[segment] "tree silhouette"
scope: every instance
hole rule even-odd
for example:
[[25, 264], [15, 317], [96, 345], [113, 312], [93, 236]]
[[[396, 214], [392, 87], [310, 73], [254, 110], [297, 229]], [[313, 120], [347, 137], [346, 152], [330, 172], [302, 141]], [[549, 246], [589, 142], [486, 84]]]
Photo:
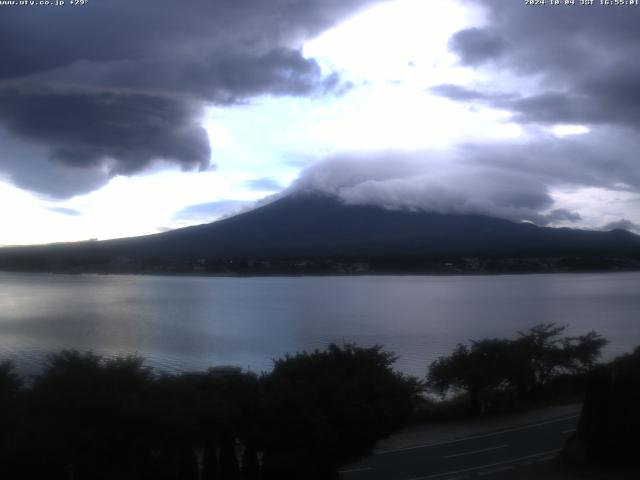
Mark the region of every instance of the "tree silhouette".
[[20, 463], [16, 449], [15, 444], [20, 428], [20, 419], [22, 412], [19, 406], [21, 402], [19, 397], [22, 392], [23, 380], [20, 376], [16, 374], [14, 364], [9, 360], [0, 362], [0, 465], [6, 475], [18, 476], [20, 469]]
[[36, 471], [47, 471], [46, 478], [71, 477], [78, 480], [87, 479], [129, 478], [137, 468], [141, 459], [145, 457], [147, 426], [145, 396], [152, 376], [139, 357], [107, 359], [88, 353], [64, 351], [49, 357], [42, 374], [36, 377], [32, 387], [29, 413], [32, 419], [36, 446], [39, 450], [33, 457], [43, 459], [35, 464]]
[[369, 452], [378, 440], [404, 425], [413, 410], [421, 386], [418, 381], [391, 370], [395, 357], [378, 346], [369, 348], [330, 345], [326, 350], [299, 354], [276, 361], [273, 372], [260, 377], [232, 368], [212, 368], [207, 371], [172, 374], [154, 372], [138, 357], [105, 358], [89, 352], [63, 351], [48, 357], [42, 371], [24, 388], [10, 363], [0, 363], [0, 455], [3, 476], [28, 480], [240, 480], [303, 478], [314, 479], [336, 478], [336, 467]]
[[534, 396], [541, 387], [560, 375], [567, 374], [584, 374], [593, 367], [607, 341], [593, 331], [579, 337], [561, 337], [567, 327], [550, 324], [538, 324], [525, 332], [518, 332], [519, 336], [515, 340], [501, 339], [486, 339], [478, 341], [471, 341], [469, 346], [459, 344], [451, 355], [439, 358], [430, 364], [426, 382], [430, 389], [443, 395], [451, 391], [464, 390], [469, 394], [470, 413], [481, 413], [484, 407], [480, 399], [482, 391], [509, 388], [515, 388], [521, 397], [526, 398]]
[[483, 390], [489, 388], [496, 388], [504, 382], [507, 376], [507, 370], [511, 352], [511, 345], [509, 341], [498, 339], [487, 339], [479, 341], [472, 341], [470, 347], [460, 344], [449, 357], [440, 357], [431, 364], [427, 378], [427, 386], [443, 395], [451, 389], [462, 389], [468, 392], [470, 399], [470, 412], [479, 414], [483, 409], [480, 397]]
[[560, 374], [569, 374], [586, 373], [593, 367], [607, 341], [598, 334], [592, 331], [584, 335], [576, 337], [561, 337], [567, 326], [557, 326], [553, 323], [536, 325], [525, 332], [518, 332], [520, 337], [513, 342], [513, 351], [511, 367], [515, 367], [518, 379], [508, 378], [518, 386], [518, 390], [526, 396], [534, 395], [538, 388]]
[[15, 365], [9, 359], [4, 361], [0, 362], [0, 402], [7, 402], [14, 398], [22, 386], [23, 380], [15, 371]]
[[351, 345], [338, 346], [333, 344], [325, 350], [288, 356], [277, 361], [271, 374], [263, 378], [267, 399], [267, 414], [263, 478], [284, 480], [290, 478], [326, 479], [337, 477], [336, 468], [369, 452], [378, 440], [403, 426], [412, 411], [420, 386], [416, 380], [395, 372], [390, 368], [395, 360], [394, 355], [383, 351], [381, 347], [361, 348]]
[[260, 480], [260, 467], [258, 459], [258, 452], [253, 444], [249, 443], [250, 444], [246, 445], [242, 456], [242, 480]]
[[587, 391], [576, 434], [571, 438], [565, 451], [565, 459], [576, 461], [580, 459], [587, 462], [616, 467], [633, 467], [637, 469], [640, 464], [638, 457], [638, 434], [640, 427], [640, 346], [634, 352], [617, 358], [607, 365], [597, 368], [591, 372], [587, 386]]
[[190, 435], [195, 439], [192, 447], [203, 454], [203, 478], [233, 480], [239, 478], [239, 446], [256, 445], [261, 431], [260, 425], [263, 408], [262, 396], [258, 379], [255, 375], [241, 372], [234, 369], [219, 369], [213, 368], [205, 372], [186, 373], [172, 379], [179, 382], [184, 390], [190, 392], [191, 402], [190, 416], [195, 423], [195, 431]]

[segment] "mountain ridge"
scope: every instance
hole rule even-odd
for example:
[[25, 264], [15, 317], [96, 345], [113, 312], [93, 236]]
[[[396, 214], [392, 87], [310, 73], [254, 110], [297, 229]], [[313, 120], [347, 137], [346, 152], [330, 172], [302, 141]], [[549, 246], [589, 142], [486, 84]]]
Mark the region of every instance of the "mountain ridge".
[[624, 230], [592, 231], [545, 227], [479, 215], [451, 215], [420, 211], [390, 210], [375, 206], [346, 205], [334, 197], [309, 193], [293, 193], [254, 209], [215, 222], [144, 236], [110, 240], [18, 247], [0, 248], [0, 269], [60, 271], [115, 271], [128, 265], [131, 271], [144, 271], [153, 266], [190, 271], [196, 266], [224, 265], [230, 262], [299, 262], [303, 261], [380, 262], [420, 263], [424, 265], [463, 258], [498, 259], [571, 258], [620, 258], [640, 260], [640, 237]]

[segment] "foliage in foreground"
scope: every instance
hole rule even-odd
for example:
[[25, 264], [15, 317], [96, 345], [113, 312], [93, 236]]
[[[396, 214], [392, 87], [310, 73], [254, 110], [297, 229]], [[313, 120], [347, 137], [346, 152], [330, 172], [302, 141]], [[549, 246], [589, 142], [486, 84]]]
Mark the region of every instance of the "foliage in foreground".
[[379, 439], [402, 427], [411, 414], [420, 386], [415, 379], [405, 377], [390, 369], [395, 357], [378, 347], [365, 348], [331, 345], [327, 350], [297, 354], [277, 361], [272, 372], [261, 377], [231, 369], [220, 369], [172, 375], [155, 373], [138, 357], [108, 359], [89, 353], [66, 351], [50, 356], [44, 370], [25, 388], [9, 362], [0, 364], [0, 467], [7, 478], [36, 479], [194, 480], [198, 479], [269, 480], [336, 478], [336, 467], [367, 453]]
[[[265, 440], [265, 472], [273, 479], [292, 479], [309, 478], [310, 472], [318, 472], [322, 478], [327, 478], [339, 466], [368, 453], [378, 440], [401, 428], [407, 421], [413, 410], [421, 385], [414, 379], [402, 376], [390, 370], [395, 357], [379, 348], [360, 348], [350, 345], [343, 348], [332, 345], [327, 350], [301, 354], [277, 361], [273, 372], [265, 378], [264, 386], [268, 403], [266, 411], [270, 413], [265, 424], [270, 437]], [[289, 448], [295, 438], [295, 449]]]
[[[42, 372], [26, 386], [9, 361], [0, 363], [0, 467], [8, 478], [96, 480], [188, 480], [223, 479], [241, 480], [337, 479], [336, 468], [369, 453], [377, 441], [405, 425], [418, 406], [429, 400], [420, 397], [422, 383], [391, 370], [395, 357], [378, 346], [370, 348], [330, 345], [326, 350], [300, 353], [277, 360], [271, 373], [259, 376], [231, 368], [212, 368], [207, 371], [171, 374], [153, 372], [140, 357], [108, 358], [69, 350], [50, 356]], [[580, 443], [590, 452], [623, 452], [621, 445], [598, 440], [626, 431], [625, 415], [631, 415], [639, 401], [640, 349], [606, 367], [607, 376], [596, 377], [596, 362], [606, 341], [593, 331], [578, 337], [563, 337], [565, 328], [543, 323], [512, 339], [485, 339], [458, 346], [451, 355], [434, 361], [429, 369], [427, 385], [435, 392], [467, 391], [471, 411], [477, 413], [487, 407], [487, 393], [506, 393], [509, 398], [535, 399], [552, 383], [585, 378], [591, 371], [590, 390], [580, 429]], [[634, 417], [631, 425], [637, 432], [640, 420]], [[606, 418], [606, 425], [593, 419]]]
[[472, 413], [481, 413], [487, 406], [484, 399], [489, 393], [506, 392], [511, 400], [535, 398], [541, 389], [559, 377], [586, 374], [594, 367], [607, 341], [594, 331], [578, 337], [562, 337], [566, 327], [553, 324], [541, 324], [531, 328], [526, 332], [519, 332], [519, 337], [513, 340], [507, 339], [490, 338], [477, 341], [471, 341], [470, 345], [459, 344], [450, 356], [437, 358], [430, 366], [427, 378], [427, 385], [433, 391], [443, 394], [452, 391], [465, 391], [469, 398], [469, 408]]
[[610, 467], [638, 467], [638, 455], [639, 451], [638, 434], [640, 430], [640, 346], [633, 353], [620, 356], [608, 364], [594, 369], [589, 376], [585, 400], [576, 432], [569, 441], [563, 453], [564, 459], [571, 463], [587, 465], [597, 464]]

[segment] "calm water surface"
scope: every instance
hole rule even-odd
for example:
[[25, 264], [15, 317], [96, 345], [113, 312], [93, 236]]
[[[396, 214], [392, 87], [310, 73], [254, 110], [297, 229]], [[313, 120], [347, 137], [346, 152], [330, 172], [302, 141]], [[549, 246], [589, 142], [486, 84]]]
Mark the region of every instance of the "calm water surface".
[[422, 377], [430, 360], [447, 353], [459, 342], [491, 336], [513, 336], [517, 331], [544, 321], [569, 325], [568, 334], [579, 334], [594, 329], [612, 341], [605, 353], [608, 358], [640, 345], [640, 273], [494, 276], [298, 277], [239, 278], [21, 274], [0, 273], [0, 358], [13, 358], [24, 373], [36, 372], [47, 353], [65, 348], [88, 349], [106, 355], [137, 353], [144, 355], [153, 366], [169, 370], [200, 369], [213, 365], [237, 365], [259, 372], [271, 369], [273, 359], [290, 352], [320, 348], [331, 342], [356, 342], [363, 345], [381, 344], [400, 355], [396, 368]]

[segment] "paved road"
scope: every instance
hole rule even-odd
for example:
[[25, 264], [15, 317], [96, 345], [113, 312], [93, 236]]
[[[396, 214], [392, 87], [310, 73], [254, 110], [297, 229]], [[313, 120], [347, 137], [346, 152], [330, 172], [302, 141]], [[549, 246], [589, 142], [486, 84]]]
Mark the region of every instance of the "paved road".
[[515, 469], [553, 460], [576, 425], [579, 416], [573, 415], [465, 438], [451, 441], [388, 451], [376, 454], [360, 462], [341, 469], [341, 480], [457, 480], [476, 478], [491, 479], [517, 477]]

